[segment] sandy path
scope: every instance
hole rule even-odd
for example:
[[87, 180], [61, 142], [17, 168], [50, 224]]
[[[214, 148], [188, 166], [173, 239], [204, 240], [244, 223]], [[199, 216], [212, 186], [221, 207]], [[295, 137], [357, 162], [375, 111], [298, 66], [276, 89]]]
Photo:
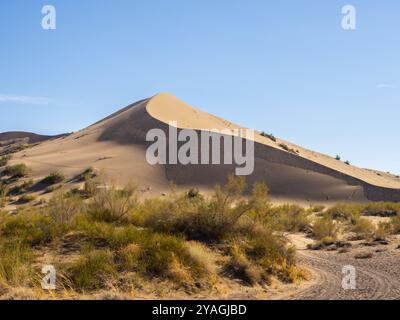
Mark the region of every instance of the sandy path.
[[[293, 242], [298, 246], [298, 260], [300, 265], [302, 265], [312, 272], [313, 276], [313, 284], [306, 289], [297, 291], [296, 294], [291, 296], [290, 298], [302, 300], [338, 300], [342, 299], [349, 300], [382, 299], [400, 299], [400, 271], [398, 267], [400, 264], [400, 250], [393, 246], [357, 247], [346, 253], [339, 253], [336, 251], [311, 251], [302, 246], [306, 241], [302, 236], [296, 235]], [[341, 286], [343, 274], [341, 269], [346, 265], [353, 265], [356, 269], [356, 290], [344, 290]], [[365, 253], [370, 251], [373, 255], [370, 259], [356, 259], [355, 256], [361, 252]], [[375, 252], [378, 251], [385, 250], [381, 252]]]

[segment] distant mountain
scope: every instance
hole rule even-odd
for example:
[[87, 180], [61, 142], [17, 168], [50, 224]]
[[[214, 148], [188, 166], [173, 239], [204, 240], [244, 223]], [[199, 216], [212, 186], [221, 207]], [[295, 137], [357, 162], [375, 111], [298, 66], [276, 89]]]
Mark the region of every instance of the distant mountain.
[[11, 132], [8, 132], [0, 133], [0, 142], [10, 141], [15, 140], [23, 140], [27, 143], [35, 143], [57, 138], [64, 136], [64, 134], [60, 135], [53, 136], [47, 135], [41, 135], [29, 132], [22, 132], [15, 131]]

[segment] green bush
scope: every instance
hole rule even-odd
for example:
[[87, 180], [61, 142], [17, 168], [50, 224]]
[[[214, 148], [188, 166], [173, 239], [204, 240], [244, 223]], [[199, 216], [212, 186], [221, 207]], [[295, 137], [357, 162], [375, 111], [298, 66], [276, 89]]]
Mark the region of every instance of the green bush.
[[18, 242], [6, 241], [0, 241], [0, 286], [5, 287], [26, 287], [32, 284], [34, 276], [31, 266], [32, 260], [32, 254], [30, 249], [24, 244]]
[[117, 274], [117, 270], [113, 260], [113, 253], [107, 250], [91, 250], [84, 253], [68, 270], [69, 277], [72, 281], [76, 289], [82, 291], [100, 289], [106, 287], [108, 282], [116, 278]]

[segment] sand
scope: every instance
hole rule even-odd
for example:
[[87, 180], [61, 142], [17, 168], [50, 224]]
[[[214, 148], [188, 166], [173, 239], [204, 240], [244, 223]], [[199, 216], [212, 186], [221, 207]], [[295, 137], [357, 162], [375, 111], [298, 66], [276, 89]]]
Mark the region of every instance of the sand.
[[[161, 93], [151, 98], [140, 101], [129, 106], [90, 126], [72, 134], [58, 138], [44, 141], [39, 144], [14, 155], [12, 163], [26, 163], [32, 170], [32, 179], [40, 179], [53, 171], [61, 171], [68, 177], [72, 177], [90, 166], [105, 172], [108, 178], [120, 185], [132, 181], [156, 194], [168, 191], [171, 180], [175, 182], [182, 190], [196, 185], [207, 193], [217, 183], [223, 183], [234, 167], [230, 165], [151, 165], [147, 163], [145, 155], [148, 144], [145, 140], [146, 133], [152, 128], [160, 128], [167, 131], [168, 121], [176, 121], [179, 129], [188, 128], [198, 130], [244, 129], [242, 127], [192, 107], [167, 93]], [[248, 178], [248, 182], [263, 181], [268, 185], [273, 199], [280, 202], [319, 203], [332, 203], [340, 201], [362, 202], [370, 200], [400, 201], [400, 179], [393, 176], [348, 165], [329, 156], [306, 149], [278, 138], [275, 142], [257, 132], [254, 138], [255, 144], [255, 172]], [[284, 150], [278, 145], [283, 143], [299, 152], [295, 154]]]

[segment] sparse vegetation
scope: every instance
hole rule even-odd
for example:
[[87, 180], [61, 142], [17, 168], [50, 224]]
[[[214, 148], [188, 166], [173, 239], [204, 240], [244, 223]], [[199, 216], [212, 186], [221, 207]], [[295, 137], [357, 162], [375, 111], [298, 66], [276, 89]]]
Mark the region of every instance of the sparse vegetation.
[[261, 136], [266, 137], [268, 138], [274, 142], [278, 141], [277, 140], [273, 134], [269, 134], [263, 131], [262, 133], [261, 131]]
[[96, 220], [108, 222], [122, 221], [127, 219], [129, 214], [138, 204], [138, 200], [137, 187], [133, 185], [127, 185], [124, 189], [120, 190], [113, 186], [106, 186], [97, 189], [92, 200], [88, 205], [88, 214]]
[[7, 156], [2, 156], [0, 159], [0, 167], [6, 166], [8, 162], [11, 158], [11, 156], [9, 155], [5, 155]]
[[[337, 238], [340, 223], [362, 239], [382, 239], [390, 233], [400, 232], [400, 220], [397, 215], [392, 217], [390, 223], [381, 223], [377, 228], [360, 215], [367, 212], [375, 214], [384, 210], [397, 210], [395, 204], [340, 205], [326, 209], [322, 206], [315, 206], [307, 209], [294, 205], [273, 206], [269, 200], [267, 187], [260, 183], [247, 188], [244, 178], [230, 176], [225, 185], [216, 187], [212, 195], [206, 196], [194, 188], [181, 194], [173, 190], [169, 196], [140, 200], [136, 186], [129, 185], [121, 189], [107, 185], [96, 177], [89, 178], [87, 182], [95, 182], [91, 197], [83, 199], [80, 193], [55, 191], [50, 200], [42, 206], [21, 206], [14, 215], [0, 214], [0, 285], [34, 288], [39, 285], [35, 279], [41, 272], [36, 263], [45, 246], [48, 253], [59, 256], [66, 249], [74, 258], [57, 261], [58, 285], [77, 294], [116, 289], [120, 292], [126, 292], [146, 282], [156, 279], [190, 292], [212, 287], [217, 277], [230, 277], [241, 280], [245, 285], [269, 284], [273, 275], [286, 283], [308, 278], [306, 272], [296, 266], [295, 251], [289, 244], [284, 232], [308, 232], [319, 242], [314, 246], [334, 246], [342, 248]], [[8, 190], [9, 186], [0, 184], [0, 189]], [[251, 191], [245, 196], [245, 190]]]
[[13, 178], [22, 178], [28, 175], [29, 171], [28, 167], [24, 164], [15, 164], [17, 165], [7, 166], [2, 173], [3, 175], [12, 177]]
[[50, 173], [48, 176], [41, 180], [41, 183], [48, 185], [52, 185], [60, 183], [63, 181], [64, 181], [65, 178], [63, 174], [57, 171]]
[[374, 224], [369, 220], [366, 218], [360, 217], [362, 218], [357, 219], [351, 227], [350, 226], [350, 231], [355, 233], [358, 239], [372, 239], [376, 234], [376, 228]]
[[325, 216], [317, 219], [313, 224], [313, 228], [312, 228], [315, 239], [320, 240], [322, 240], [326, 245], [326, 242], [334, 241], [336, 238], [339, 230], [337, 222], [336, 222], [327, 215]]
[[87, 167], [83, 172], [76, 176], [74, 180], [80, 182], [86, 181], [84, 182], [86, 182], [97, 177], [99, 175], [93, 167]]
[[33, 201], [37, 199], [37, 197], [35, 195], [31, 194], [24, 194], [26, 195], [22, 195], [18, 200], [18, 203], [23, 204], [25, 204]]

